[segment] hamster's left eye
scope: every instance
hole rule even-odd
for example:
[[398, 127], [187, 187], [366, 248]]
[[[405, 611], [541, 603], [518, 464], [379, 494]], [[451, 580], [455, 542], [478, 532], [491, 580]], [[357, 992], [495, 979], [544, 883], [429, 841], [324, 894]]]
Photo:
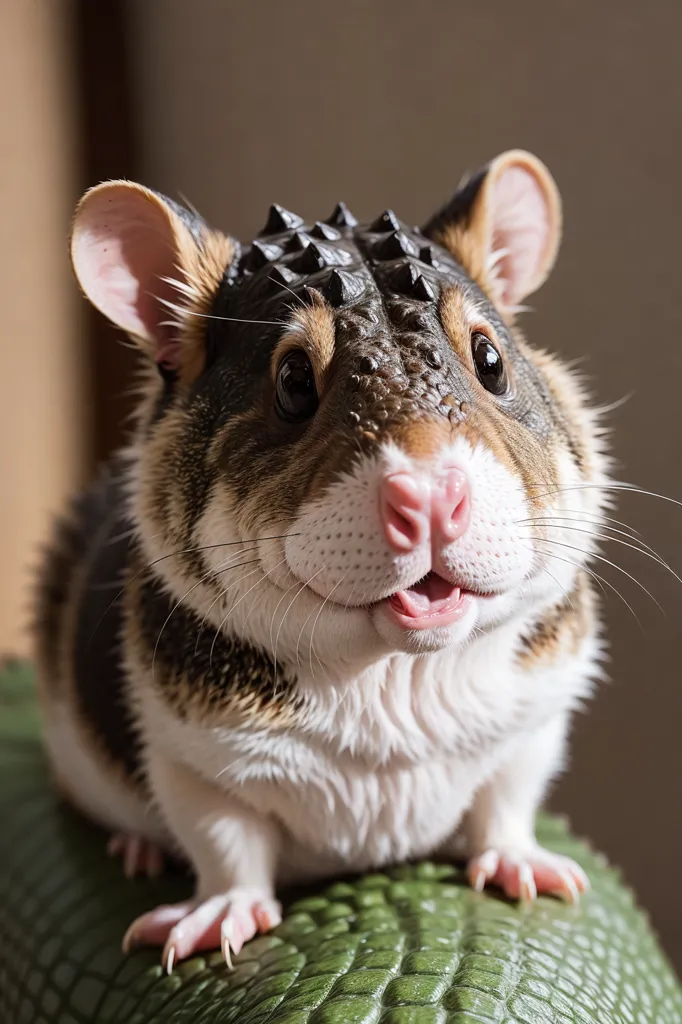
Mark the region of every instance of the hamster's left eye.
[[292, 349], [282, 358], [277, 370], [275, 392], [275, 405], [278, 416], [291, 423], [300, 423], [312, 417], [317, 409], [319, 403], [312, 364], [307, 354], [301, 349]]
[[508, 379], [503, 360], [499, 352], [486, 335], [481, 332], [474, 332], [471, 342], [472, 346], [472, 354], [477, 376], [484, 389], [497, 396], [503, 395], [508, 389]]

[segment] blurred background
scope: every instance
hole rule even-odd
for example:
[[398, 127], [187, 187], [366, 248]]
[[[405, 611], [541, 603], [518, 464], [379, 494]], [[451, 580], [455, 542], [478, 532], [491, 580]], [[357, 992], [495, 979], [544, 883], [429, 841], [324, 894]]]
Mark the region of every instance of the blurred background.
[[[218, 0], [0, 0], [0, 207], [4, 247], [0, 252], [1, 357], [0, 400], [0, 653], [23, 654], [30, 650], [26, 624], [29, 571], [52, 514], [124, 436], [134, 356], [112, 329], [84, 305], [70, 276], [66, 243], [72, 207], [83, 188], [109, 177], [135, 177], [175, 198], [185, 197], [218, 226], [248, 240], [262, 226], [269, 203], [277, 201], [311, 219], [323, 218], [342, 197], [362, 219], [392, 207], [409, 223], [420, 223], [453, 191], [462, 174], [509, 147], [530, 148], [551, 167], [565, 199], [565, 238], [557, 269], [521, 323], [533, 342], [578, 360], [599, 404], [620, 403], [609, 415], [618, 477], [682, 501], [679, 386], [682, 369], [681, 244], [682, 5], [663, 0], [594, 4], [590, 0], [472, 4], [441, 0], [345, 0], [341, 5], [299, 0], [246, 3]], [[572, 764], [550, 801], [616, 862], [650, 911], [670, 956], [682, 968], [680, 767], [682, 740], [682, 586], [665, 571], [618, 544], [604, 554], [636, 578], [661, 602], [665, 616], [626, 574], [603, 562], [599, 568], [640, 619], [610, 590], [604, 602], [611, 648], [610, 683], [575, 724]], [[617, 512], [682, 573], [682, 508], [650, 496], [624, 495]]]

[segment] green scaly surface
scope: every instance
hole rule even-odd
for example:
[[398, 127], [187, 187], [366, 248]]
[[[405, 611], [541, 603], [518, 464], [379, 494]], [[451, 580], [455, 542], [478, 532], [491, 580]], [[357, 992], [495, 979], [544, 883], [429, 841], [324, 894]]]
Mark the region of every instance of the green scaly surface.
[[126, 882], [118, 864], [105, 856], [103, 834], [58, 803], [50, 788], [40, 748], [30, 669], [12, 665], [0, 680], [0, 1024], [317, 1024], [681, 1024], [682, 992], [645, 918], [616, 872], [552, 818], [542, 818], [541, 835], [545, 844], [576, 859], [590, 875], [594, 888], [578, 909], [542, 897], [533, 908], [518, 907], [493, 894], [477, 895], [466, 886], [462, 869], [425, 863], [327, 886], [288, 905], [281, 927], [247, 945], [230, 974], [217, 953], [191, 959], [166, 978], [158, 965], [158, 951], [139, 951], [125, 959], [120, 952], [120, 938], [132, 917], [158, 902], [186, 898], [191, 882], [178, 874], [159, 881]]

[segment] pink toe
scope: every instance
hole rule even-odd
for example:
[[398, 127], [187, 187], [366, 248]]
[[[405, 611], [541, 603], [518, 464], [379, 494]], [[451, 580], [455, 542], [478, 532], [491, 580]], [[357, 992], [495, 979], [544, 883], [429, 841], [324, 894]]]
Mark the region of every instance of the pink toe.
[[493, 882], [500, 887], [509, 898], [516, 900], [521, 898], [521, 881], [519, 873], [519, 865], [512, 862], [502, 860], [494, 877]]
[[281, 921], [281, 915], [277, 907], [263, 903], [254, 904], [253, 915], [258, 931], [262, 932], [266, 932], [277, 926]]
[[172, 905], [163, 905], [139, 917], [131, 924], [124, 937], [123, 944], [124, 951], [127, 952], [138, 946], [155, 946], [162, 945], [166, 942], [171, 931], [187, 914], [193, 905], [189, 902]]
[[136, 837], [128, 837], [125, 842], [124, 859], [124, 872], [125, 878], [133, 879], [139, 870], [142, 851], [142, 841]]
[[107, 851], [110, 857], [116, 856], [120, 854], [124, 847], [124, 837], [119, 833], [118, 833], [111, 836], [107, 845]]
[[174, 928], [167, 941], [175, 945], [178, 959], [183, 959], [200, 951], [220, 948], [221, 942], [221, 925], [226, 909], [226, 899], [220, 895], [209, 899], [198, 905]]
[[149, 878], [158, 878], [163, 872], [164, 863], [163, 862], [163, 856], [160, 850], [157, 846], [151, 844], [147, 847], [146, 856], [146, 871]]

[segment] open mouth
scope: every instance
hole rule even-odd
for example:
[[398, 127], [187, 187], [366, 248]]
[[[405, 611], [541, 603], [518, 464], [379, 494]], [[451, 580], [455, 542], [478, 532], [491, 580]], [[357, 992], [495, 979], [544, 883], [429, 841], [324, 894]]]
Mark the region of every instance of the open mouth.
[[425, 629], [449, 625], [461, 619], [469, 608], [474, 595], [449, 582], [431, 570], [426, 576], [411, 587], [397, 592], [381, 602], [386, 613], [393, 622], [405, 629]]

